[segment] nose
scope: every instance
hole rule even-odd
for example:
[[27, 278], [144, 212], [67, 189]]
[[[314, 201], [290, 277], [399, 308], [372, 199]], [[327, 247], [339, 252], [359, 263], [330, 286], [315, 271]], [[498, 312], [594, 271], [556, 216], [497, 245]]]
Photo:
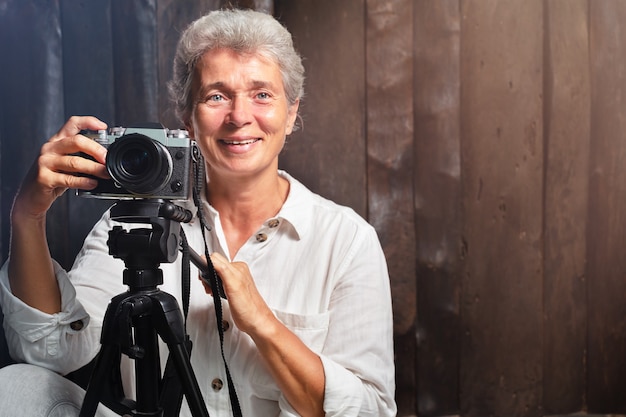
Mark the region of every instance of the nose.
[[238, 127], [241, 127], [247, 124], [251, 123], [252, 119], [251, 103], [246, 97], [238, 96], [238, 95], [233, 97], [231, 104], [230, 110], [226, 117], [226, 122], [231, 125]]

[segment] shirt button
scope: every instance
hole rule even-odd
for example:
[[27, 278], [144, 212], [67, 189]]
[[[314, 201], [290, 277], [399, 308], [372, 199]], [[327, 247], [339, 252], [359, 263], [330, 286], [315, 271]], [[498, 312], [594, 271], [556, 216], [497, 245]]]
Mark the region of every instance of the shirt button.
[[277, 219], [272, 219], [268, 221], [268, 227], [272, 228], [276, 228], [279, 224], [281, 222]]
[[71, 323], [70, 324], [70, 328], [75, 331], [83, 330], [84, 324], [82, 320], [78, 320]]
[[223, 383], [221, 379], [217, 378], [216, 378], [212, 380], [211, 385], [212, 389], [215, 391], [220, 391], [222, 388], [223, 387]]
[[265, 242], [267, 239], [267, 235], [264, 233], [258, 233], [256, 236], [257, 243], [258, 242]]
[[224, 331], [228, 331], [230, 327], [230, 325], [228, 321], [227, 320], [223, 320], [222, 323], [222, 328]]

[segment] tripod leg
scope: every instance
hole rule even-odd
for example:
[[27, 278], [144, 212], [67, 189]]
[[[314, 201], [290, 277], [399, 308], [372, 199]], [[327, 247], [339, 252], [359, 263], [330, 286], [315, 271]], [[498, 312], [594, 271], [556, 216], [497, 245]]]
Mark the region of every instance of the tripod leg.
[[101, 336], [101, 349], [97, 356], [81, 408], [80, 417], [90, 417], [94, 416], [99, 402], [103, 404], [120, 415], [128, 414], [134, 407], [134, 402], [125, 399], [120, 369], [121, 353], [121, 346], [118, 336], [120, 326], [118, 322], [121, 308], [129, 294], [120, 294], [111, 300], [104, 317]]
[[194, 417], [208, 417], [209, 415], [190, 361], [189, 350], [186, 346], [186, 339], [184, 325], [184, 321], [176, 299], [170, 294], [163, 292], [150, 295], [155, 303], [155, 313], [153, 316], [155, 328], [162, 339], [167, 344], [170, 354], [168, 359], [172, 361], [190, 409]]
[[[170, 355], [167, 361], [162, 380], [163, 383], [160, 397], [161, 399], [161, 405], [164, 411], [164, 416], [177, 416], [180, 411], [184, 394], [176, 369], [172, 356]], [[188, 353], [190, 356], [192, 349], [192, 341], [186, 336], [185, 346]]]
[[79, 417], [93, 417], [100, 402], [114, 411], [119, 415], [128, 414], [134, 407], [133, 403], [124, 399], [123, 387], [121, 381], [120, 364], [121, 354], [119, 348], [111, 345], [103, 345], [97, 357], [95, 365], [80, 411]]
[[208, 417], [209, 415], [206, 406], [202, 397], [200, 389], [191, 365], [189, 355], [184, 345], [180, 344], [173, 345], [168, 345], [170, 350], [170, 357], [172, 358], [186, 397], [188, 404], [193, 416], [197, 416]]

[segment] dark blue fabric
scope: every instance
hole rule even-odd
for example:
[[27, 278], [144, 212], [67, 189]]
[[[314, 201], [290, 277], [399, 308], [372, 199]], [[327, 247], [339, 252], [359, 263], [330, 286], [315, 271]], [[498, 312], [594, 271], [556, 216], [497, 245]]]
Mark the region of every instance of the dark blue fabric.
[[[0, 368], [8, 365], [14, 363], [9, 354], [3, 328], [0, 326]], [[3, 314], [0, 308], [0, 324], [3, 322]]]

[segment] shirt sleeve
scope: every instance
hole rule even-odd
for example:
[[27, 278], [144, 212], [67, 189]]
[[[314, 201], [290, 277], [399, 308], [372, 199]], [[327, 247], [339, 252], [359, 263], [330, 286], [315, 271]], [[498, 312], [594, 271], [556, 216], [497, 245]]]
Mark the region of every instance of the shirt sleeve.
[[114, 226], [107, 211], [89, 233], [70, 272], [66, 271], [54, 261], [54, 270], [61, 294], [62, 309], [59, 313], [47, 314], [28, 306], [12, 294], [8, 278], [8, 261], [0, 271], [0, 302], [4, 315], [4, 325], [9, 352], [14, 360], [44, 367], [64, 375], [80, 368], [89, 363], [99, 352], [103, 318], [110, 298], [125, 290], [122, 279], [123, 262], [110, 256], [107, 243], [109, 230]]
[[12, 294], [8, 278], [8, 262], [5, 263], [0, 271], [0, 304], [3, 310], [4, 318], [3, 325], [10, 353], [14, 360], [42, 366], [62, 374], [68, 373], [88, 363], [93, 355], [91, 350], [87, 348], [80, 349], [75, 344], [76, 336], [88, 329], [89, 316], [83, 307], [76, 299], [76, 293], [65, 271], [54, 261], [54, 268], [62, 298], [62, 311], [54, 314], [47, 314], [31, 307], [24, 303]]
[[379, 417], [396, 415], [395, 392], [395, 370], [393, 354], [393, 326], [390, 287], [386, 261], [375, 231], [370, 227], [363, 227], [355, 234], [348, 253], [344, 260], [342, 269], [331, 299], [329, 332], [321, 355], [326, 381], [324, 407], [327, 417], [340, 416]]

